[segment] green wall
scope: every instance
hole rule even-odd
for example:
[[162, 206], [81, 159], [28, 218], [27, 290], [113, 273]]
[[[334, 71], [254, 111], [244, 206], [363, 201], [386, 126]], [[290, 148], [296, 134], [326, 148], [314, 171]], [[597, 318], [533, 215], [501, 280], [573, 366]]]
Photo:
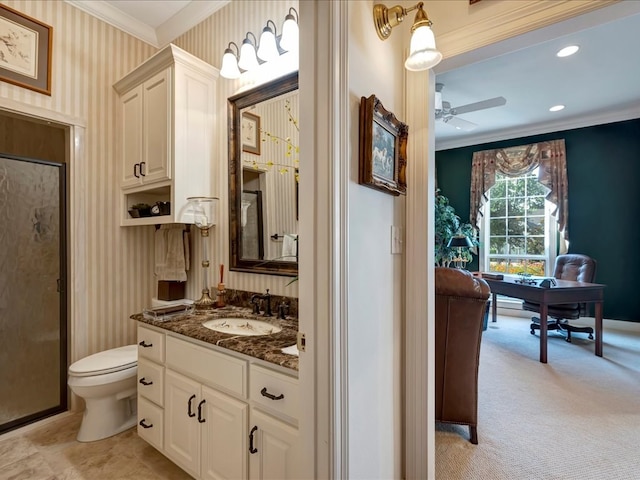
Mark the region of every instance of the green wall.
[[[566, 143], [569, 203], [568, 228], [570, 242], [569, 253], [581, 253], [591, 256], [598, 261], [596, 282], [608, 285], [605, 291], [604, 314], [606, 318], [640, 322], [640, 295], [637, 291], [635, 274], [639, 272], [638, 251], [640, 245], [640, 118], [627, 121], [502, 141], [436, 152], [436, 164], [437, 184], [463, 221], [469, 221], [471, 164], [473, 152], [501, 147], [507, 147], [555, 139], [564, 139]], [[468, 269], [478, 269], [477, 258]]]

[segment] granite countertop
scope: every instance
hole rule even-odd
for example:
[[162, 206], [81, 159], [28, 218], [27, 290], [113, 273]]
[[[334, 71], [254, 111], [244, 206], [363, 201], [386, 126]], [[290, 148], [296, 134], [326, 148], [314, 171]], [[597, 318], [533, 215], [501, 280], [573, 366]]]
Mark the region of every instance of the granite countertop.
[[[253, 314], [251, 310], [244, 307], [226, 306], [212, 311], [202, 312], [194, 311], [193, 313], [174, 317], [167, 321], [160, 321], [152, 320], [141, 313], [132, 315], [131, 319], [199, 340], [294, 370], [298, 371], [298, 356], [283, 353], [280, 349], [296, 344], [297, 340], [298, 323], [296, 318], [279, 319], [275, 316], [269, 317]], [[256, 319], [270, 323], [281, 328], [280, 332], [271, 335], [251, 336], [241, 336], [218, 332], [202, 326], [205, 321], [226, 317]]]

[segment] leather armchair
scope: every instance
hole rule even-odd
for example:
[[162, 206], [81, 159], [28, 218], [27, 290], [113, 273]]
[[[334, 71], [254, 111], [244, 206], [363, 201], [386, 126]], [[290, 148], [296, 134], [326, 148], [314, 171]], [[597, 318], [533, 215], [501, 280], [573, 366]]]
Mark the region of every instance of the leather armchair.
[[480, 346], [484, 317], [490, 289], [485, 281], [472, 275], [467, 270], [437, 267], [435, 271], [435, 287], [436, 291], [435, 306], [435, 329], [436, 421], [470, 426], [470, 443], [477, 444], [477, 420], [478, 374]]
[[[559, 279], [591, 283], [595, 281], [597, 262], [590, 257], [580, 254], [564, 254], [557, 256], [554, 269], [554, 278]], [[593, 339], [593, 327], [572, 325], [567, 320], [575, 320], [587, 314], [586, 304], [571, 304], [549, 305], [547, 316], [547, 329], [567, 332], [566, 341], [571, 343], [571, 332], [588, 333], [588, 338]], [[524, 301], [522, 308], [528, 311], [539, 312], [539, 304]], [[540, 321], [539, 317], [533, 317], [529, 332], [533, 335], [535, 330], [540, 328]]]

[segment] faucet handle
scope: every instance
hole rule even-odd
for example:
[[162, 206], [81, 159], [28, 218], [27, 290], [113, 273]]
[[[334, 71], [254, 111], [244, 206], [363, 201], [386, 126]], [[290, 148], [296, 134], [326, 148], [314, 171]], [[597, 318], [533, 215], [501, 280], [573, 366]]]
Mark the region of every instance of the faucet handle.
[[278, 318], [281, 319], [286, 319], [286, 315], [288, 314], [289, 310], [289, 305], [283, 301], [283, 302], [278, 305]]
[[258, 294], [254, 294], [251, 298], [250, 302], [252, 305], [253, 310], [253, 314], [260, 314], [260, 307], [259, 303], [260, 301], [260, 297]]

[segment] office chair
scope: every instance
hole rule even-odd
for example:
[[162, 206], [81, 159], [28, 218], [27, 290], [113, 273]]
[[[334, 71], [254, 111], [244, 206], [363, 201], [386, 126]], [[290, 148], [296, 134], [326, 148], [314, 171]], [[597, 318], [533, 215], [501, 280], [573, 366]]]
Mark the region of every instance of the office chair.
[[[593, 339], [593, 328], [589, 327], [573, 325], [568, 320], [575, 320], [587, 314], [586, 304], [569, 304], [549, 305], [547, 319], [547, 329], [566, 332], [566, 341], [571, 343], [571, 332], [588, 333], [588, 339]], [[590, 283], [594, 283], [597, 264], [595, 260], [585, 255], [579, 254], [566, 254], [557, 256], [554, 271], [555, 279], [569, 280]], [[539, 312], [539, 304], [524, 301], [523, 310]], [[540, 319], [533, 316], [529, 331], [533, 335], [535, 330], [540, 329]]]

